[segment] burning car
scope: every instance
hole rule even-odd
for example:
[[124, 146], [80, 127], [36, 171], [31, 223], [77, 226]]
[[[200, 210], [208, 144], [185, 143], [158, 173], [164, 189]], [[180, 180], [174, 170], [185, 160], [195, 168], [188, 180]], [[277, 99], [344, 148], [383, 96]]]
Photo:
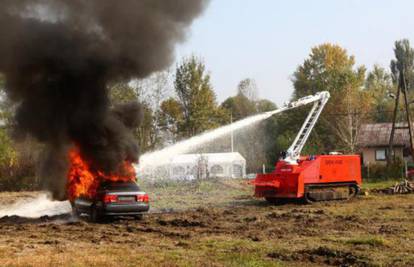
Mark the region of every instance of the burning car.
[[121, 164], [117, 173], [106, 173], [100, 170], [93, 168], [88, 161], [81, 154], [79, 149], [73, 148], [69, 153], [70, 168], [68, 174], [67, 193], [73, 209], [74, 213], [79, 216], [85, 214], [89, 216], [92, 222], [99, 221], [105, 217], [124, 216], [133, 216], [141, 219], [143, 213], [149, 210], [149, 196], [139, 188], [136, 182], [136, 172], [131, 162], [126, 161]]
[[135, 182], [102, 182], [100, 185], [96, 193], [92, 197], [82, 196], [76, 198], [71, 202], [74, 213], [79, 216], [84, 214], [88, 215], [92, 222], [97, 222], [106, 217], [123, 216], [132, 216], [137, 218], [141, 218], [143, 213], [147, 212], [149, 209], [149, 199], [148, 194], [142, 191]]

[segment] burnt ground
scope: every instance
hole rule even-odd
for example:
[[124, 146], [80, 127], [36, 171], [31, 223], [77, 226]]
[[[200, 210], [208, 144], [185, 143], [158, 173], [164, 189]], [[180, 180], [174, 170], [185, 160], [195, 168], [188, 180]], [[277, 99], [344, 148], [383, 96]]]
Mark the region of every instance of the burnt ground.
[[[373, 194], [345, 202], [328, 202], [306, 205], [291, 203], [276, 206], [251, 198], [252, 188], [243, 181], [208, 182], [173, 185], [144, 185], [151, 197], [155, 212], [146, 216], [140, 221], [122, 219], [107, 223], [96, 224], [74, 218], [70, 214], [32, 219], [17, 217], [4, 217], [0, 219], [0, 266], [224, 266], [414, 266], [414, 195], [389, 195]], [[0, 194], [2, 204], [16, 194]]]

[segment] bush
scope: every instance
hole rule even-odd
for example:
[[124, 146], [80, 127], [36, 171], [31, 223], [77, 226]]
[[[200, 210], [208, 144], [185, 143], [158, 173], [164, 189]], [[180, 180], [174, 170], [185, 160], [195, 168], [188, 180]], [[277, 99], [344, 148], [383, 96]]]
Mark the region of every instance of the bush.
[[13, 165], [14, 162], [16, 157], [16, 153], [14, 149], [13, 148], [12, 142], [7, 134], [5, 129], [0, 129], [0, 165], [3, 166], [9, 166]]
[[380, 164], [374, 164], [367, 166], [369, 167], [365, 166], [362, 168], [362, 174], [363, 178], [371, 181], [384, 180], [399, 178], [404, 177], [405, 173], [405, 169], [404, 162], [400, 158], [396, 158], [388, 167], [388, 165]]
[[0, 191], [10, 191], [31, 190], [35, 190], [39, 188], [35, 176], [35, 154], [37, 150], [34, 143], [29, 140], [19, 144], [14, 143], [9, 137], [4, 129], [0, 129]]

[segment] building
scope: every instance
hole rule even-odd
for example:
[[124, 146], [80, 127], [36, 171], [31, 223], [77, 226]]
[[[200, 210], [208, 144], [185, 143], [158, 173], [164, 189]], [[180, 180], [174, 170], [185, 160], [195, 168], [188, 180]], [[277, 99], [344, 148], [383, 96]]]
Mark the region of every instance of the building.
[[185, 154], [173, 156], [168, 163], [161, 166], [157, 166], [153, 170], [148, 169], [143, 173], [144, 177], [149, 179], [160, 178], [176, 180], [187, 180], [211, 178], [215, 177], [224, 178], [244, 178], [246, 175], [246, 160], [240, 153], [234, 152], [232, 153], [214, 153], [192, 154]]
[[[366, 166], [372, 164], [386, 164], [388, 154], [390, 135], [391, 135], [392, 123], [377, 123], [373, 124], [365, 124], [361, 125], [358, 135], [358, 144], [361, 149], [363, 164]], [[395, 132], [393, 146], [393, 153], [396, 157], [410, 161], [411, 161], [409, 148], [410, 146], [409, 133], [407, 129], [395, 129]], [[401, 123], [397, 123], [396, 126], [401, 127], [405, 125]]]

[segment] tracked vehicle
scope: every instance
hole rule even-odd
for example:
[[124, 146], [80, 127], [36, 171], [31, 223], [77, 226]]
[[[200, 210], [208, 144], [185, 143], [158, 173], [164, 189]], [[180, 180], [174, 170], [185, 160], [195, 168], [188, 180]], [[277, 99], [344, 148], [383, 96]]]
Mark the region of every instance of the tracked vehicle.
[[324, 91], [298, 100], [284, 105], [281, 110], [288, 110], [312, 103], [314, 105], [291, 146], [281, 157], [272, 173], [264, 174], [258, 174], [253, 181], [255, 188], [255, 196], [264, 198], [270, 202], [277, 202], [282, 199], [302, 199], [309, 203], [317, 201], [347, 199], [355, 197], [359, 190], [361, 183], [361, 176], [360, 155], [339, 155], [336, 153], [333, 155], [319, 155], [301, 156], [300, 154], [309, 136], [330, 96], [329, 92]]

